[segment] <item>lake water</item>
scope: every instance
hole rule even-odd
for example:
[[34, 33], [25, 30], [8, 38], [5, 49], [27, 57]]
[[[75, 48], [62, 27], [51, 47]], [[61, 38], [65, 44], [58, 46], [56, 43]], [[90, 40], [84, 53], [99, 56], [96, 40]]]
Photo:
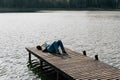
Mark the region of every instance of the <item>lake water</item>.
[[26, 50], [25, 51], [25, 47], [32, 47], [41, 44], [45, 41], [52, 41], [56, 40], [61, 39], [66, 47], [81, 53], [84, 50], [86, 50], [88, 56], [94, 58], [95, 53], [99, 55], [100, 62], [101, 61], [120, 69], [120, 12], [118, 11], [44, 11], [46, 12], [38, 13], [1, 13], [0, 16], [0, 68], [0, 80], [39, 80], [41, 79], [35, 77], [37, 76], [33, 74], [32, 71], [28, 70], [27, 65], [28, 58], [28, 54]]

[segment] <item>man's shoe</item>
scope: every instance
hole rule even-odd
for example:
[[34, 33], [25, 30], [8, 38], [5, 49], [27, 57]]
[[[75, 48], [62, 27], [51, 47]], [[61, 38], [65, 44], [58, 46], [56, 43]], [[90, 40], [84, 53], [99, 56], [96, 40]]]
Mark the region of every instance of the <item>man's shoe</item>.
[[66, 56], [68, 55], [66, 51], [63, 51], [63, 55]]
[[63, 53], [68, 53], [65, 51], [63, 51]]

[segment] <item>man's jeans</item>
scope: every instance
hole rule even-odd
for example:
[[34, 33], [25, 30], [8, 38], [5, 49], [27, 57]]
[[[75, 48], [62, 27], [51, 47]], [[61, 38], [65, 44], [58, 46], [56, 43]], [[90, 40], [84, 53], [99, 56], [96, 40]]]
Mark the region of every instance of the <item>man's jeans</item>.
[[55, 41], [46, 49], [50, 52], [55, 53], [60, 53], [59, 50], [59, 45], [63, 53], [65, 50], [63, 44], [61, 40], [57, 40], [59, 41]]

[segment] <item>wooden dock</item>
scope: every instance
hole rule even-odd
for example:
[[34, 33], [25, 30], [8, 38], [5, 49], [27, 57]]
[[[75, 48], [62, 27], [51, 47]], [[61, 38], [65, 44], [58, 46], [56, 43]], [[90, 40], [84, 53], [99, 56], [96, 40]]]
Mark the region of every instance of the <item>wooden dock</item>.
[[93, 59], [89, 57], [88, 57], [76, 52], [69, 49], [66, 49], [66, 53], [67, 51], [68, 55], [57, 56], [49, 53], [43, 53], [42, 51], [38, 50], [34, 47], [32, 48], [26, 48], [29, 53], [29, 61], [31, 64], [31, 54], [38, 58], [41, 62], [41, 69], [44, 61], [46, 63], [50, 66], [57, 72], [57, 76], [56, 80], [59, 80], [59, 74], [61, 74], [69, 80], [120, 80], [120, 69], [115, 68], [107, 64]]

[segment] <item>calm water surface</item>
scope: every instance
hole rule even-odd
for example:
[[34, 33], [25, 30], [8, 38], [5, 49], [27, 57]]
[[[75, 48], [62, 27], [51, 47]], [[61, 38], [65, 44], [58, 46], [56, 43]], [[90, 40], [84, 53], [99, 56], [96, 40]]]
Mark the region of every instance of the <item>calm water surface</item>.
[[65, 45], [67, 47], [73, 50], [78, 52], [82, 52], [84, 50], [88, 51], [87, 52], [88, 56], [92, 57], [96, 54], [98, 54], [100, 58], [100, 60], [108, 64], [118, 68], [120, 69], [120, 12], [114, 11], [115, 12], [109, 11], [53, 11], [49, 12], [45, 13], [1, 13], [0, 16], [0, 67], [0, 80], [39, 80], [41, 79], [37, 79], [35, 75], [30, 71], [29, 71], [27, 67], [28, 55], [27, 51], [23, 48], [28, 47], [30, 47], [35, 46], [42, 43], [47, 40], [48, 41], [53, 41], [59, 39], [61, 39]]

